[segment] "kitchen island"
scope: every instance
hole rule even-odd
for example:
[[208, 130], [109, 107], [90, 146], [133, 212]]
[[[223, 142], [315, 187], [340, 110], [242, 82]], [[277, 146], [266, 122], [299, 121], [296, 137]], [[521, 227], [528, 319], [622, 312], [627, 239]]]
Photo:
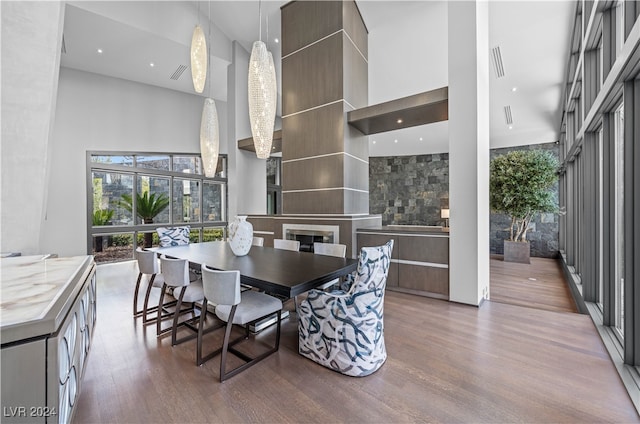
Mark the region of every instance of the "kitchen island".
[[2, 422], [70, 423], [75, 402], [80, 391], [81, 381], [92, 339], [96, 317], [96, 294], [95, 263], [92, 256], [80, 256], [64, 258], [55, 258], [40, 255], [36, 256], [22, 256], [0, 259], [1, 290], [0, 313]]
[[367, 246], [379, 246], [391, 239], [395, 240], [386, 288], [392, 290], [430, 297], [449, 300], [449, 232], [447, 228], [432, 226], [394, 225], [370, 228], [362, 228], [357, 230], [357, 241], [358, 249]]

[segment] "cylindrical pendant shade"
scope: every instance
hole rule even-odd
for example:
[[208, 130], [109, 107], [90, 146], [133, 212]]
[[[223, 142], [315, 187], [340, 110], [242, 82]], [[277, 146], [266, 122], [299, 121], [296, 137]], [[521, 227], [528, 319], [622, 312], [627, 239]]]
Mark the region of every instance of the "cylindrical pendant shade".
[[193, 33], [191, 47], [191, 71], [194, 88], [197, 93], [202, 93], [204, 89], [206, 80], [208, 59], [206, 41], [202, 28], [197, 24]]
[[200, 135], [200, 142], [201, 154], [205, 176], [210, 178], [215, 176], [218, 162], [219, 150], [219, 126], [216, 106], [214, 100], [210, 98], [205, 98], [202, 115]]
[[277, 84], [272, 55], [267, 49], [265, 44], [260, 41], [254, 42], [249, 64], [248, 81], [248, 98], [250, 122], [257, 158], [266, 159], [270, 156], [274, 129], [277, 100]]

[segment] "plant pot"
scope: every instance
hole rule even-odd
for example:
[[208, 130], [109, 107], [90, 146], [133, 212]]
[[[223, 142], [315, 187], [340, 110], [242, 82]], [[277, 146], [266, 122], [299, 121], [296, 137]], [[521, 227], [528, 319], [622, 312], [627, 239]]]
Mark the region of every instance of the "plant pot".
[[520, 242], [510, 241], [504, 240], [504, 262], [512, 262], [530, 264], [530, 242]]
[[[151, 232], [146, 232], [145, 231], [144, 236], [143, 248], [151, 248], [153, 244], [153, 233]], [[144, 225], [145, 224], [149, 224], [153, 223], [153, 219], [145, 218], [143, 220]]]
[[94, 252], [102, 252], [103, 250], [103, 236], [95, 236], [94, 239]]

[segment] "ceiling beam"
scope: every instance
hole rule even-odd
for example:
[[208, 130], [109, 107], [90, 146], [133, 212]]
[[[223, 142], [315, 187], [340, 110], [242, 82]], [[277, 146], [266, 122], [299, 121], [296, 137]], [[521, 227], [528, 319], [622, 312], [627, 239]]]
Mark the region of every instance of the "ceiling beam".
[[448, 120], [448, 86], [434, 90], [354, 110], [347, 114], [348, 123], [367, 135], [427, 124]]

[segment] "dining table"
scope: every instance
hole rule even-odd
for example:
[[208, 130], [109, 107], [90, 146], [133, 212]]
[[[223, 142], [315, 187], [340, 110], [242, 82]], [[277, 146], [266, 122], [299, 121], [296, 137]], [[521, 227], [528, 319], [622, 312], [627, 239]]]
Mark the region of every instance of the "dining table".
[[241, 275], [241, 283], [286, 298], [293, 298], [312, 289], [317, 288], [335, 279], [351, 273], [356, 270], [357, 264], [356, 259], [315, 254], [310, 252], [284, 250], [267, 247], [252, 246], [248, 254], [243, 256], [235, 256], [227, 241], [211, 241], [213, 242], [192, 243], [184, 245], [156, 248], [157, 253], [172, 258], [188, 260], [192, 268], [198, 268], [205, 264], [210, 268], [218, 270], [238, 270]]

